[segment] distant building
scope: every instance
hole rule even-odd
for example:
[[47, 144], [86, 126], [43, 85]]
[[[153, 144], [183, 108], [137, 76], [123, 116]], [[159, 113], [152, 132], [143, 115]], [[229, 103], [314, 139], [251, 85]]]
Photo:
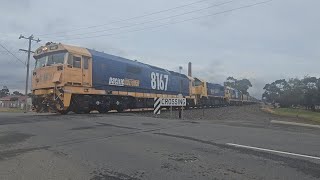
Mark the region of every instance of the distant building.
[[24, 109], [24, 108], [27, 103], [28, 107], [31, 107], [31, 98], [30, 98], [26, 96], [17, 96], [11, 95], [9, 96], [8, 96], [0, 98], [0, 108], [15, 108]]

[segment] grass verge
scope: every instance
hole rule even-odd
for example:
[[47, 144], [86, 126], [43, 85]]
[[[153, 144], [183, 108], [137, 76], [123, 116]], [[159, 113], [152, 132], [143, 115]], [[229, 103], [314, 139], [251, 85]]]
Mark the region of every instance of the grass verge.
[[282, 116], [293, 117], [295, 117], [309, 120], [320, 123], [320, 113], [318, 112], [314, 112], [306, 110], [301, 109], [285, 108], [275, 108], [277, 109], [272, 109], [264, 110], [270, 113]]
[[17, 108], [0, 108], [0, 113], [3, 112], [16, 113], [20, 113], [25, 111]]

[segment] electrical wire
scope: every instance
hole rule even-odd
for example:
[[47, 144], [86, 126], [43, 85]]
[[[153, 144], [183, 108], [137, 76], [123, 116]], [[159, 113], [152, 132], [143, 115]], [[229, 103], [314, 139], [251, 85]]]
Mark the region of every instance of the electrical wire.
[[6, 48], [5, 46], [0, 43], [0, 46], [7, 52], [11, 55], [17, 60], [23, 64], [25, 66], [27, 65], [19, 58], [13, 53]]
[[[155, 22], [160, 21], [177, 17], [193, 13], [201, 11], [212, 8], [224, 5], [230, 3], [234, 2], [236, 0], [233, 0], [229, 1], [217, 4], [214, 4], [207, 7], [191, 11], [190, 11], [183, 13], [175, 15], [162, 18], [152, 20], [134, 24], [123, 26], [113, 28], [105, 29], [106, 30], [93, 31], [84, 33], [74, 34], [70, 36], [78, 36], [82, 35], [93, 34], [102, 32], [106, 32], [108, 31], [121, 29], [133, 27], [135, 26], [147, 24]], [[71, 37], [69, 36], [68, 36], [69, 38]]]
[[128, 21], [136, 19], [138, 19], [161, 13], [170, 11], [186, 7], [196, 4], [201, 3], [207, 1], [211, 1], [209, 0], [200, 0], [191, 3], [179, 6], [154, 12], [145, 14], [143, 15], [135, 16], [130, 18], [122, 19], [103, 24], [90, 26], [86, 27], [79, 28], [71, 30], [66, 31], [62, 31], [53, 33], [41, 34], [40, 34], [36, 36], [40, 36], [44, 37], [48, 35], [60, 34], [64, 34], [65, 33], [77, 31], [81, 30], [94, 28], [101, 27], [112, 24]]
[[266, 0], [268, 1], [263, 1], [247, 5], [242, 6], [219, 12], [207, 15], [200, 16], [183, 20], [174, 22], [166, 23], [160, 25], [143, 28], [134, 30], [117, 33], [104, 34], [100, 35], [83, 37], [74, 38], [70, 38], [56, 39], [57, 41], [61, 41], [61, 40], [65, 41], [82, 39], [86, 39], [93, 38], [110, 36], [123, 34], [124, 33], [128, 33], [142, 31], [150, 29], [154, 29], [157, 28], [171, 25], [185, 22], [189, 21], [196, 20], [207, 17], [214, 16], [231, 12], [235, 11], [252, 7], [268, 3], [269, 2], [274, 1], [272, 0]]

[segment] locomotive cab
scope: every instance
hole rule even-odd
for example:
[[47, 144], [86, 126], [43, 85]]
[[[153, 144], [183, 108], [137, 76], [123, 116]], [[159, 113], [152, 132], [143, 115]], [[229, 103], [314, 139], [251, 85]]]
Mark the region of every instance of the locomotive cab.
[[203, 80], [197, 79], [199, 78], [194, 78], [193, 86], [192, 88], [192, 92], [197, 98], [197, 104], [200, 106], [210, 107], [213, 106], [218, 106], [225, 105], [225, 99], [226, 101], [225, 94], [225, 88], [222, 86], [218, 84], [215, 84], [207, 82]]
[[75, 53], [66, 48], [59, 44], [54, 44], [48, 46], [40, 47], [34, 56], [36, 60], [35, 70], [33, 72], [33, 89], [36, 90], [40, 88], [46, 88], [50, 87], [67, 85], [91, 86], [91, 77], [90, 64], [91, 58], [89, 53], [85, 53], [79, 54], [79, 52]]
[[241, 91], [238, 90], [230, 87], [226, 86], [225, 91], [225, 96], [227, 100], [228, 103], [232, 105], [241, 105], [242, 103], [242, 95]]
[[[76, 49], [70, 46], [60, 44], [50, 43], [37, 49], [34, 55], [36, 61], [34, 70], [32, 73], [32, 91], [34, 95], [34, 107], [36, 111], [46, 111], [46, 109], [54, 109], [57, 111], [62, 111], [67, 109], [70, 104], [71, 98], [71, 94], [66, 93], [69, 91], [89, 91], [89, 89], [92, 85], [91, 55], [86, 49], [78, 48]], [[51, 102], [51, 100], [56, 100], [60, 103]], [[73, 88], [78, 87], [80, 88]]]
[[207, 96], [207, 87], [206, 82], [201, 80], [197, 78], [194, 78], [194, 80], [192, 90], [192, 94], [196, 95], [198, 98], [202, 98], [203, 96]]

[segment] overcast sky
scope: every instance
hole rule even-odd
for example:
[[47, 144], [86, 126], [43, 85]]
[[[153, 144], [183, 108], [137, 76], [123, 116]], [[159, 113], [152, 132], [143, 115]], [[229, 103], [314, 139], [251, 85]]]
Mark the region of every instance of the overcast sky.
[[[33, 43], [33, 50], [48, 41], [58, 42], [90, 48], [131, 59], [177, 71], [179, 66], [183, 66], [185, 73], [190, 60], [193, 64], [193, 75], [214, 83], [222, 83], [229, 75], [239, 79], [248, 78], [254, 86], [250, 89], [251, 94], [260, 98], [265, 84], [281, 78], [301, 77], [305, 75], [320, 76], [320, 23], [319, 0], [275, 0], [261, 5], [216, 15], [211, 15], [263, 1], [253, 0], [206, 0], [189, 5], [198, 0], [112, 0], [68, 1], [57, 0], [53, 1], [21, 0], [2, 0], [0, 8], [0, 43], [6, 47], [22, 60], [26, 61], [26, 54], [17, 52], [19, 48], [27, 48], [27, 40], [18, 40], [19, 34], [28, 35], [33, 34], [43, 40], [40, 44]], [[25, 69], [23, 64], [7, 53], [0, 46], [0, 86], [6, 85], [11, 89], [24, 90]], [[132, 18], [143, 15], [185, 5], [186, 6], [140, 18]], [[175, 23], [188, 19], [199, 17], [198, 19], [181, 23]], [[160, 25], [169, 23], [172, 25], [153, 28]], [[129, 18], [133, 19], [116, 23], [116, 21]], [[213, 7], [214, 4], [226, 4]], [[98, 25], [105, 25], [93, 28]], [[87, 37], [83, 39], [75, 39]]]

